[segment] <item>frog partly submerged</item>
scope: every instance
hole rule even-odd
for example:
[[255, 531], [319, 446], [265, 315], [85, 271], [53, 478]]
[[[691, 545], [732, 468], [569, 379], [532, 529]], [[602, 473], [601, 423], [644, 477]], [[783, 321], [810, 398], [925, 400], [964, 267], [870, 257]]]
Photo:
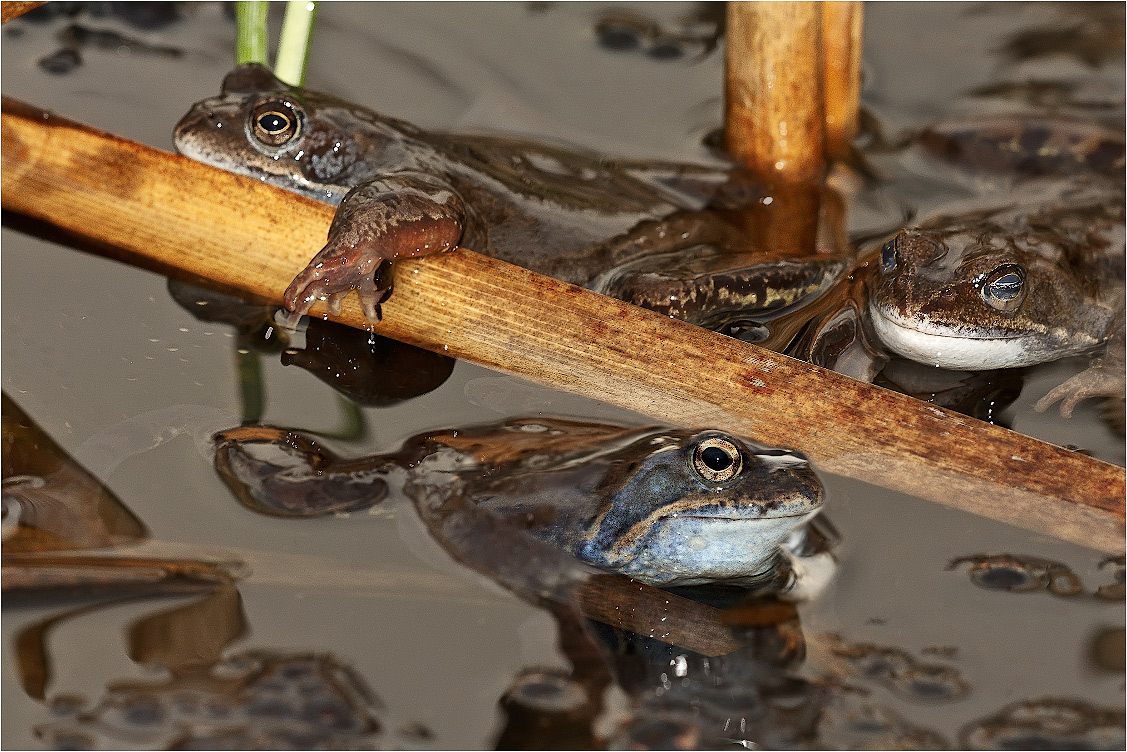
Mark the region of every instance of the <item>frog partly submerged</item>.
[[175, 148], [186, 156], [339, 206], [326, 245], [287, 289], [284, 299], [292, 324], [318, 300], [325, 299], [332, 311], [350, 290], [356, 289], [367, 319], [376, 321], [392, 283], [392, 260], [438, 253], [458, 245], [694, 323], [714, 322], [728, 312], [777, 310], [817, 294], [845, 269], [851, 260], [834, 218], [838, 206], [829, 191], [823, 204], [819, 245], [809, 257], [795, 258], [777, 250], [758, 248], [748, 228], [756, 223], [755, 213], [770, 210], [758, 187], [730, 166], [610, 160], [599, 155], [510, 137], [458, 135], [430, 132], [319, 92], [285, 85], [259, 64], [241, 65], [225, 78], [221, 95], [197, 103], [175, 128]]
[[860, 260], [820, 305], [828, 312], [817, 319], [795, 351], [799, 356], [868, 381], [879, 371], [887, 351], [936, 368], [976, 371], [1031, 366], [1089, 352], [1096, 356], [1090, 368], [1052, 391], [1037, 404], [1040, 410], [1063, 398], [1062, 413], [1069, 416], [1079, 399], [1097, 396], [1123, 396], [1124, 284], [1124, 153], [1122, 136], [1102, 127], [1069, 121], [1017, 118], [974, 124], [937, 126], [925, 133], [920, 142], [939, 158], [951, 161], [982, 184], [984, 193], [1004, 192], [1004, 198], [975, 199], [970, 209], [934, 216], [913, 227], [904, 228]]
[[549, 418], [529, 418], [488, 425], [425, 433], [407, 440], [398, 453], [343, 460], [304, 436], [267, 426], [249, 426], [218, 433], [215, 462], [220, 475], [244, 504], [269, 514], [304, 517], [351, 511], [372, 506], [387, 495], [390, 482], [401, 483], [432, 535], [451, 553], [492, 547], [497, 557], [490, 568], [519, 568], [529, 538], [541, 544], [538, 554], [528, 556], [530, 567], [547, 566], [549, 548], [603, 570], [618, 572], [659, 587], [722, 582], [753, 584], [776, 580], [781, 557], [797, 556], [809, 548], [805, 527], [823, 506], [824, 488], [806, 458], [793, 451], [757, 446], [722, 432], [629, 427]]

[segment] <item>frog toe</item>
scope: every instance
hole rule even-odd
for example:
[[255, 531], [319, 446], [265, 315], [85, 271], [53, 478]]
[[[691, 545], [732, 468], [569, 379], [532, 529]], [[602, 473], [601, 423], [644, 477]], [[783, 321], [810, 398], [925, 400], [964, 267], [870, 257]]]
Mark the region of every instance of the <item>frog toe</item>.
[[1076, 405], [1083, 397], [1073, 388], [1071, 379], [1056, 387], [1035, 403], [1034, 408], [1037, 412], [1045, 412], [1055, 403], [1062, 400], [1060, 407], [1060, 413], [1063, 417], [1070, 418]]
[[370, 322], [377, 323], [382, 320], [382, 310], [381, 305], [391, 294], [393, 287], [393, 276], [391, 262], [385, 260], [378, 264], [374, 269], [370, 285], [365, 285], [358, 288], [359, 301], [365, 318]]
[[308, 267], [292, 281], [283, 294], [283, 304], [286, 309], [291, 312], [292, 317], [299, 318], [307, 313], [317, 300], [324, 298], [329, 291], [319, 272]]
[[304, 316], [305, 312], [301, 311], [287, 311], [287, 312], [282, 321], [282, 326], [291, 333], [296, 332], [299, 326], [302, 317]]
[[359, 301], [364, 315], [367, 320], [371, 322], [378, 322], [382, 321], [382, 309], [381, 304], [390, 294], [390, 290], [382, 290], [366, 288], [361, 288], [358, 292]]
[[1061, 401], [1060, 414], [1066, 418], [1070, 418], [1076, 406], [1085, 399], [1122, 393], [1122, 384], [1115, 376], [1100, 368], [1092, 368], [1074, 376], [1050, 391], [1033, 406], [1036, 411], [1043, 412], [1057, 402]]
[[329, 294], [325, 297], [328, 311], [331, 316], [339, 316], [341, 309], [341, 304], [343, 299], [350, 290], [346, 289], [345, 290], [334, 292]]

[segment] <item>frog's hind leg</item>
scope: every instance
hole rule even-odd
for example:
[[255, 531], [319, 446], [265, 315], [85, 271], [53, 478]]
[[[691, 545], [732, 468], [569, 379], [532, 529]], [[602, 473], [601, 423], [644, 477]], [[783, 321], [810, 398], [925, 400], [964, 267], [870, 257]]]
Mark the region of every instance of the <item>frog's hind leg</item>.
[[378, 455], [353, 459], [341, 458], [313, 439], [294, 431], [267, 425], [237, 427], [219, 432], [214, 437], [215, 450], [214, 463], [217, 473], [239, 501], [252, 510], [275, 516], [290, 517], [314, 517], [364, 510], [383, 500], [389, 493], [388, 478], [398, 467], [395, 459]]

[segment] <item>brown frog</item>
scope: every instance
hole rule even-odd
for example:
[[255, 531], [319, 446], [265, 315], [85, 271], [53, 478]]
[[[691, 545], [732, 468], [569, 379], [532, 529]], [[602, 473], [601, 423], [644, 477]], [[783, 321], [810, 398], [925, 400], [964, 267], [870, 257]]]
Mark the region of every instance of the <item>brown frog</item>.
[[1121, 180], [1126, 165], [1123, 133], [1093, 120], [1036, 116], [997, 116], [988, 118], [944, 121], [926, 129], [915, 139], [925, 151], [945, 161], [954, 163], [962, 169], [972, 168], [975, 172], [1002, 174], [1020, 178], [1054, 175], [1067, 176], [1090, 172]]
[[[795, 261], [752, 240], [757, 212], [769, 211], [771, 202], [730, 167], [604, 159], [599, 155], [513, 138], [433, 133], [318, 92], [284, 85], [260, 65], [239, 66], [224, 81], [222, 95], [197, 103], [175, 128], [175, 145], [183, 155], [339, 205], [326, 245], [287, 289], [284, 301], [294, 320], [324, 298], [332, 311], [350, 290], [357, 289], [366, 317], [376, 321], [392, 283], [392, 260], [438, 253], [458, 245], [696, 323], [730, 311], [780, 309], [823, 289], [845, 266], [844, 242], [830, 231], [812, 255]], [[821, 214], [830, 226], [836, 205], [826, 197]]]
[[[1063, 398], [1062, 413], [1068, 416], [1078, 401], [1088, 396], [1123, 395], [1124, 241], [1123, 137], [1098, 124], [1069, 119], [1014, 117], [938, 124], [919, 136], [920, 147], [972, 177], [989, 201], [977, 198], [970, 209], [934, 217], [899, 232], [861, 260], [820, 305], [824, 310], [796, 349], [799, 356], [870, 381], [888, 352], [937, 368], [972, 371], [1030, 366], [1088, 352], [1096, 356], [1091, 368], [1051, 392], [1037, 405], [1040, 410]], [[1001, 189], [1006, 195], [1001, 201], [992, 195]]]

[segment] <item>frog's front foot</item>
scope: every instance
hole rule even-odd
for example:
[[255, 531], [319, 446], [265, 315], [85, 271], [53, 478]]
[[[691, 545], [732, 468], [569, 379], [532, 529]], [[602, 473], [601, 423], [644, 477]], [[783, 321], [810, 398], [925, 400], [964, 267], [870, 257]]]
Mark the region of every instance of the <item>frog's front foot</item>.
[[1052, 390], [1038, 401], [1033, 408], [1041, 413], [1058, 401], [1063, 400], [1060, 409], [1061, 415], [1067, 418], [1071, 416], [1076, 405], [1082, 400], [1095, 397], [1124, 397], [1127, 381], [1125, 366], [1127, 359], [1127, 338], [1121, 310], [1107, 340], [1105, 352], [1093, 360], [1086, 370], [1074, 376]]
[[462, 236], [465, 218], [464, 205], [452, 188], [429, 176], [413, 173], [400, 173], [359, 185], [345, 196], [334, 218], [326, 245], [291, 283], [284, 294], [283, 302], [289, 313], [285, 324], [292, 329], [318, 300], [325, 300], [332, 315], [339, 313], [341, 300], [351, 290], [357, 290], [364, 316], [374, 323], [382, 318], [381, 304], [392, 292], [392, 262], [397, 259], [439, 253], [454, 247]]
[[1033, 408], [1042, 413], [1055, 403], [1062, 400], [1060, 408], [1061, 416], [1070, 418], [1076, 406], [1082, 400], [1095, 397], [1123, 396], [1125, 388], [1124, 376], [1121, 370], [1117, 375], [1107, 368], [1093, 366], [1056, 387], [1038, 401]]
[[382, 319], [381, 303], [391, 294], [393, 279], [391, 262], [379, 256], [361, 256], [353, 265], [333, 257], [330, 244], [291, 282], [284, 295], [283, 302], [288, 312], [284, 325], [290, 329], [295, 329], [300, 319], [319, 300], [325, 300], [330, 314], [335, 315], [339, 314], [342, 299], [353, 289], [357, 290], [364, 316], [370, 321], [377, 322]]
[[1074, 376], [1052, 390], [1038, 401], [1033, 408], [1039, 412], [1043, 412], [1056, 402], [1061, 400], [1060, 412], [1063, 417], [1070, 418], [1078, 402], [1086, 399], [1096, 397], [1124, 396], [1125, 388], [1125, 379], [1123, 362], [1105, 356], [1094, 363], [1086, 370]]

